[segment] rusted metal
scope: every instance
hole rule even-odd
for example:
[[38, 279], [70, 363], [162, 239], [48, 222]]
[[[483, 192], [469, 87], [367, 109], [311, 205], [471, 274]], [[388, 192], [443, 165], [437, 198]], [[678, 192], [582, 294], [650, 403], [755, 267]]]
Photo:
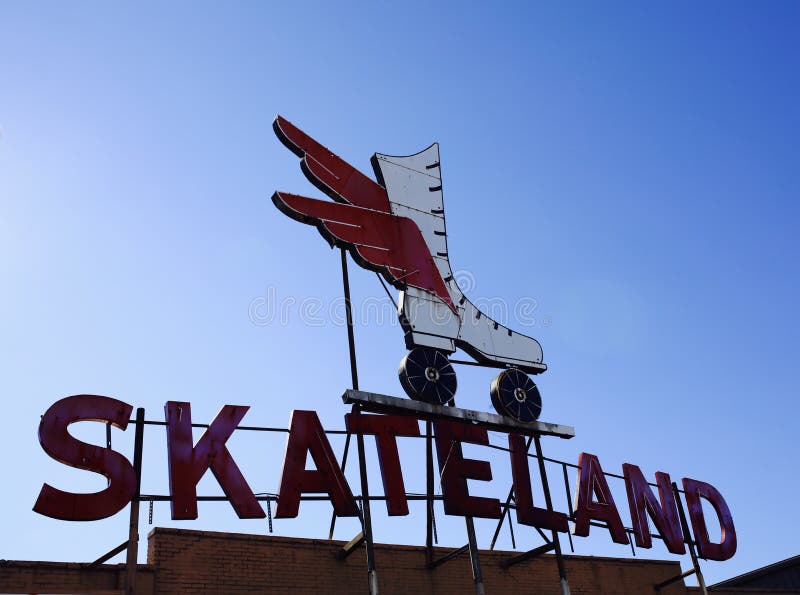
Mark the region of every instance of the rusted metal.
[[548, 552], [554, 550], [556, 546], [554, 542], [550, 542], [538, 547], [513, 557], [501, 561], [500, 566], [505, 569], [507, 569], [514, 565], [531, 559]]
[[465, 517], [468, 539], [468, 546], [472, 571], [475, 595], [485, 595], [481, 565], [480, 566], [479, 553], [474, 526], [474, 519], [470, 516]]
[[660, 591], [664, 588], [674, 583], [682, 580], [696, 573], [696, 570], [693, 568], [653, 586], [656, 592]]
[[[373, 543], [368, 479], [363, 434], [358, 434], [356, 438], [359, 463], [362, 502], [361, 520], [364, 537], [368, 571], [368, 591], [370, 595], [378, 595], [379, 589]], [[341, 253], [341, 263], [346, 315], [351, 374], [352, 390], [359, 390], [352, 309], [346, 249], [342, 248]], [[353, 405], [351, 415], [356, 415], [360, 413], [359, 405]], [[326, 150], [320, 152], [320, 156], [331, 153]], [[297, 147], [305, 153], [308, 147]], [[305, 159], [303, 163], [309, 163]], [[318, 180], [324, 184], [324, 180]], [[336, 191], [336, 187], [330, 189]], [[313, 149], [317, 149], [316, 144]]]
[[469, 550], [469, 544], [465, 544], [465, 545], [455, 550], [454, 550], [435, 560], [434, 560], [427, 564], [427, 568], [432, 570], [445, 563], [461, 555]]
[[687, 543], [694, 571], [696, 575], [701, 592], [704, 595], [708, 593], [695, 549], [696, 544], [691, 535], [684, 510], [677, 484], [673, 481], [672, 487], [675, 498], [677, 504], [680, 521], [685, 542]]
[[[547, 509], [550, 514], [554, 514], [551, 495], [546, 470], [545, 462], [540, 442], [539, 435], [534, 435], [534, 442], [541, 480]], [[560, 584], [562, 595], [569, 595], [570, 591], [568, 583], [567, 575], [559, 539], [558, 532], [554, 527], [551, 532], [552, 541], [555, 549], [557, 564], [560, 580]]]
[[364, 531], [361, 531], [352, 539], [339, 550], [336, 554], [336, 558], [339, 560], [344, 560], [359, 546], [364, 543], [365, 539]]
[[[341, 468], [343, 474], [345, 473], [351, 439], [351, 433], [347, 432], [342, 458]], [[329, 534], [328, 539], [331, 540], [333, 539], [337, 516], [334, 510], [331, 515], [331, 520], [329, 530]]]
[[[574, 515], [572, 505], [572, 497], [569, 485], [569, 480], [567, 468], [567, 463], [561, 462], [563, 476], [566, 494], [566, 499], [568, 510], [568, 519], [574, 519]], [[575, 551], [571, 533], [569, 530], [567, 534], [570, 546], [571, 553]]]
[[347, 253], [345, 249], [340, 249], [343, 286], [345, 305], [347, 334], [348, 340], [349, 359], [351, 375], [351, 384], [353, 390], [358, 390], [359, 386], [357, 364], [352, 307], [347, 260]]
[[507, 433], [516, 433], [524, 435], [551, 435], [567, 439], [573, 438], [575, 434], [574, 427], [538, 421], [527, 423], [522, 423], [503, 416], [481, 411], [442, 406], [369, 392], [347, 389], [341, 397], [345, 404], [359, 403], [365, 411], [380, 413], [389, 413], [411, 415], [423, 420], [448, 420], [464, 422]]
[[426, 526], [426, 563], [429, 567], [433, 560], [433, 555], [434, 503], [434, 478], [432, 444], [433, 440], [432, 433], [432, 422], [426, 420]]
[[[509, 511], [510, 504], [514, 494], [514, 487], [512, 482], [512, 486], [509, 490], [507, 497], [503, 506], [501, 516], [497, 523], [496, 528], [491, 541], [489, 549], [493, 550], [496, 544], [503, 523]], [[532, 436], [529, 436], [526, 443], [525, 450], [526, 456], [532, 442]]]
[[139, 531], [138, 533], [141, 493], [142, 459], [144, 430], [145, 408], [137, 408], [134, 447], [134, 457], [133, 466], [135, 474], [135, 491], [130, 505], [129, 534], [127, 543], [126, 564], [126, 595], [136, 595], [136, 578], [138, 554]]
[[90, 569], [94, 568], [104, 563], [115, 556], [122, 552], [126, 550], [128, 545], [128, 539], [121, 544], [100, 557], [91, 563], [86, 566]]
[[[358, 450], [363, 514], [362, 515], [363, 530], [365, 541], [368, 572], [368, 587], [370, 595], [378, 595], [379, 590], [378, 586], [376, 566], [372, 533], [371, 514], [368, 477], [366, 467], [366, 459], [363, 434], [357, 434], [356, 438]], [[359, 411], [358, 406], [354, 406], [354, 410], [353, 414], [358, 415]]]

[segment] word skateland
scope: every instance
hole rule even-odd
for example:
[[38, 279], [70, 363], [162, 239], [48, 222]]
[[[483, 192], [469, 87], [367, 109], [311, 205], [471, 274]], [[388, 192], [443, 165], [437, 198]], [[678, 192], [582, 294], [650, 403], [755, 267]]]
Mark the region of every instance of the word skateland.
[[[58, 401], [42, 416], [38, 437], [45, 452], [61, 463], [106, 476], [109, 486], [97, 493], [70, 493], [44, 483], [33, 509], [40, 514], [59, 519], [89, 521], [110, 517], [124, 508], [136, 496], [139, 477], [131, 461], [115, 450], [85, 443], [68, 434], [69, 425], [81, 421], [97, 421], [125, 430], [131, 420], [133, 406], [106, 396], [76, 395]], [[210, 468], [239, 518], [265, 518], [264, 511], [225, 444], [248, 411], [248, 406], [225, 405], [195, 445], [193, 440], [190, 403], [169, 401], [165, 406], [166, 429], [172, 520], [198, 518], [196, 485]], [[358, 506], [315, 411], [292, 410], [275, 518], [296, 518], [303, 493], [328, 494], [337, 516], [359, 516]], [[461, 443], [489, 445], [487, 429], [474, 424], [444, 420], [433, 422], [445, 514], [500, 519], [501, 505], [498, 499], [469, 495], [467, 480], [491, 481], [490, 462], [463, 457]], [[671, 553], [685, 554], [684, 538], [670, 475], [656, 472], [657, 496], [636, 464], [622, 465], [635, 543], [644, 549], [652, 546], [648, 516]], [[375, 436], [388, 514], [400, 517], [409, 513], [396, 436], [420, 436], [418, 419], [408, 416], [355, 413], [345, 415], [346, 428], [350, 433]], [[731, 558], [736, 550], [736, 533], [729, 508], [717, 488], [701, 481], [683, 477], [682, 482], [695, 541], [700, 557], [722, 561]], [[583, 452], [579, 455], [573, 534], [588, 537], [592, 520], [605, 523], [614, 542], [628, 545], [628, 537], [597, 456]], [[569, 531], [567, 514], [534, 506], [526, 442], [520, 434], [507, 435], [517, 519], [520, 524], [562, 532]], [[721, 542], [710, 540], [701, 500], [711, 504], [721, 528]], [[305, 469], [309, 453], [317, 469]]]

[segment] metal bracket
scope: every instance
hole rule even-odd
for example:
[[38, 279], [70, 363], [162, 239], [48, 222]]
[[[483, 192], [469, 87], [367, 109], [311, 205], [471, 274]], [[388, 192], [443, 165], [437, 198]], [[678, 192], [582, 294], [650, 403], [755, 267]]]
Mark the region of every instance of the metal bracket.
[[361, 531], [351, 540], [340, 549], [335, 555], [337, 560], [344, 560], [359, 546], [364, 543], [365, 538], [363, 530]]
[[689, 570], [655, 585], [654, 586], [654, 591], [659, 592], [664, 588], [672, 584], [688, 577], [694, 574], [697, 571], [693, 568]]
[[504, 569], [507, 569], [514, 565], [531, 559], [555, 549], [555, 543], [550, 542], [543, 545], [513, 557], [504, 560], [500, 562], [500, 566]]
[[427, 569], [431, 570], [455, 558], [468, 551], [469, 547], [469, 544], [467, 544], [435, 560], [427, 565]]
[[96, 567], [104, 563], [118, 554], [126, 550], [128, 544], [128, 540], [127, 540], [121, 544], [99, 558], [86, 566], [91, 569]]
[[551, 435], [567, 439], [573, 438], [575, 434], [574, 428], [570, 426], [537, 421], [529, 423], [522, 423], [505, 416], [480, 411], [435, 405], [417, 401], [357, 390], [347, 389], [342, 396], [344, 404], [358, 404], [366, 411], [381, 413], [389, 413], [413, 415], [421, 419], [430, 420], [444, 419], [472, 423], [502, 432], [526, 435]]

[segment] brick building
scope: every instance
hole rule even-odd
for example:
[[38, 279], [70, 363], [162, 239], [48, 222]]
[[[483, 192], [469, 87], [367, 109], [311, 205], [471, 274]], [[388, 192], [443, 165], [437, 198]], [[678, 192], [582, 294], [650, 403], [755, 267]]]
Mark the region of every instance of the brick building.
[[[140, 564], [137, 575], [137, 592], [144, 595], [186, 593], [243, 594], [247, 593], [302, 594], [366, 593], [367, 589], [365, 560], [361, 549], [343, 560], [336, 558], [344, 542], [334, 541], [157, 528], [148, 535], [147, 564]], [[473, 587], [468, 554], [463, 554], [430, 571], [426, 568], [424, 547], [375, 544], [381, 595], [442, 595], [472, 593]], [[125, 583], [125, 564], [105, 565], [89, 568], [87, 564], [47, 562], [0, 561], [0, 593], [57, 593], [120, 594]], [[576, 556], [564, 556], [573, 595], [637, 595], [653, 592], [653, 585], [681, 573], [679, 562]], [[503, 570], [499, 562], [520, 552], [480, 551], [486, 593], [560, 593], [555, 557], [547, 554]], [[664, 595], [686, 594], [687, 590], [682, 582], [660, 591]], [[434, 548], [437, 558], [453, 550]]]
[[[149, 533], [147, 563], [138, 566], [136, 592], [145, 595], [178, 594], [344, 594], [367, 592], [365, 559], [361, 550], [344, 559], [339, 555], [345, 542], [162, 528], [157, 528]], [[125, 564], [97, 565], [75, 563], [2, 560], [0, 564], [0, 593], [118, 595], [125, 591]], [[473, 587], [468, 555], [463, 554], [432, 570], [426, 568], [424, 547], [376, 544], [375, 548], [381, 595], [458, 595], [472, 593]], [[678, 575], [681, 570], [679, 562], [566, 555], [565, 560], [572, 595], [638, 595], [654, 593], [654, 585]], [[526, 593], [560, 593], [555, 557], [546, 554], [503, 570], [500, 563], [519, 552], [481, 551], [480, 556], [487, 594]], [[711, 586], [709, 591], [718, 595], [800, 594], [800, 555]], [[661, 595], [698, 594], [700, 589], [677, 582], [659, 591]], [[453, 550], [434, 548], [437, 559]]]

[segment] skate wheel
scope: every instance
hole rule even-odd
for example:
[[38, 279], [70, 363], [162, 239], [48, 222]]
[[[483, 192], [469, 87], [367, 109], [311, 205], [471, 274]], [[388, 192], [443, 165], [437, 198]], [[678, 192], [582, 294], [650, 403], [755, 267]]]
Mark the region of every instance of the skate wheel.
[[492, 404], [499, 413], [510, 417], [520, 422], [527, 423], [535, 421], [541, 412], [541, 395], [536, 385], [530, 377], [517, 368], [510, 368], [500, 373], [493, 379], [490, 390]]
[[401, 385], [411, 399], [439, 405], [443, 405], [449, 402], [454, 396], [457, 386], [457, 381], [455, 371], [444, 353], [433, 348], [415, 347], [401, 361], [398, 373]]

